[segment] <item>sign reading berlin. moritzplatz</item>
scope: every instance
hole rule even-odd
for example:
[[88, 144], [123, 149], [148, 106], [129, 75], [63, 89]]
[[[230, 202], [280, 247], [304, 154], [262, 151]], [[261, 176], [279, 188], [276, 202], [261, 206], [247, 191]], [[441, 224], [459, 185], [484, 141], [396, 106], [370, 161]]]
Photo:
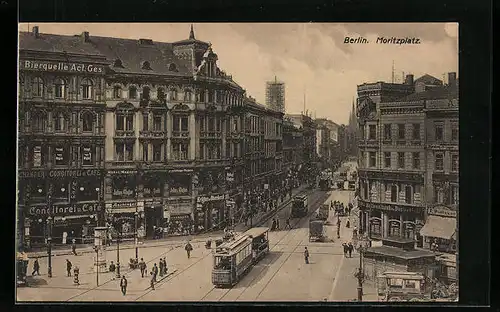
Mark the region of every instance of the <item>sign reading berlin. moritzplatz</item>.
[[22, 68], [26, 70], [49, 71], [67, 72], [86, 73], [95, 73], [97, 74], [104, 73], [104, 69], [102, 66], [90, 64], [69, 63], [63, 62], [50, 62], [42, 61], [26, 60], [20, 63]]

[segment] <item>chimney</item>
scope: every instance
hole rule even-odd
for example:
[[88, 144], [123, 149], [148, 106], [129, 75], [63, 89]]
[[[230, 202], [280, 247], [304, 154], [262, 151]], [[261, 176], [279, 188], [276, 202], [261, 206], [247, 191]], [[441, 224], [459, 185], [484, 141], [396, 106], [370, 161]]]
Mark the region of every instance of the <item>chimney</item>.
[[403, 82], [407, 85], [413, 85], [414, 83], [414, 75], [412, 74], [407, 74], [405, 78], [405, 82]]
[[452, 72], [448, 73], [448, 85], [451, 86], [456, 86], [456, 72]]
[[37, 39], [39, 36], [39, 28], [38, 26], [34, 26], [32, 29], [33, 36], [34, 35]]
[[88, 42], [90, 41], [89, 36], [89, 32], [85, 31], [82, 33], [82, 38], [84, 42]]

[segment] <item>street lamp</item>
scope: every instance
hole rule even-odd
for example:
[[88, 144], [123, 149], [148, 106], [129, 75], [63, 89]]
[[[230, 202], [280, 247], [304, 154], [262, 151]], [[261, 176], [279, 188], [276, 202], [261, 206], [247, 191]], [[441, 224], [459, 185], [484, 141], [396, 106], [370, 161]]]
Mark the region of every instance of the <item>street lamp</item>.
[[364, 235], [358, 239], [357, 245], [357, 249], [359, 253], [359, 266], [358, 271], [353, 275], [357, 278], [358, 282], [357, 290], [358, 296], [358, 301], [361, 302], [363, 301], [363, 285], [365, 278], [365, 276], [363, 268], [363, 259], [364, 253], [366, 250], [370, 245], [370, 240]]
[[121, 225], [118, 220], [115, 220], [115, 228], [117, 232], [117, 256], [116, 273], [116, 277], [119, 278], [120, 278], [120, 255], [119, 251], [120, 238], [121, 230], [120, 225]]
[[47, 244], [48, 262], [48, 277], [51, 278], [52, 276], [52, 265], [51, 261], [52, 256], [51, 251], [51, 239], [52, 241], [51, 234], [51, 230], [52, 232], [51, 225], [52, 217], [49, 216], [47, 219], [47, 225], [48, 233]]
[[135, 243], [135, 258], [137, 262], [138, 260], [138, 215], [139, 215], [137, 211], [134, 213], [135, 223], [135, 235], [134, 239]]

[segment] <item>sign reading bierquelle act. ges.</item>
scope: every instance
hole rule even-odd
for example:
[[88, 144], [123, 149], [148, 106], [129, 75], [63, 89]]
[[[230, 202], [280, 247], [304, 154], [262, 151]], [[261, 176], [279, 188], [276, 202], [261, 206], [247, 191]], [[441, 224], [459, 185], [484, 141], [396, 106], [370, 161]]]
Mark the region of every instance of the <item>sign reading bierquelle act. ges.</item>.
[[105, 70], [103, 66], [99, 65], [89, 64], [76, 63], [60, 62], [38, 61], [32, 60], [25, 60], [21, 62], [21, 69], [28, 70], [42, 71], [53, 72], [68, 72], [98, 74], [103, 74]]

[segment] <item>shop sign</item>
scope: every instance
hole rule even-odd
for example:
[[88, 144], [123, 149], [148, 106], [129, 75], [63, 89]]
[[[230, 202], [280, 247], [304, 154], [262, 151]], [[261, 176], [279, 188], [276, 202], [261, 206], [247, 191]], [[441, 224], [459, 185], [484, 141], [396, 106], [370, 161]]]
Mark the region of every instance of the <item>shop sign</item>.
[[41, 71], [50, 72], [64, 72], [87, 73], [95, 73], [99, 74], [104, 73], [104, 67], [100, 65], [90, 64], [73, 63], [63, 62], [38, 61], [32, 60], [26, 60], [21, 62], [22, 69], [27, 70]]
[[33, 152], [33, 166], [36, 167], [40, 167], [41, 165], [42, 156], [41, 153], [41, 146], [35, 146]]
[[127, 196], [129, 197], [133, 195], [134, 193], [134, 191], [130, 189], [124, 189], [122, 190], [113, 190], [113, 196]]
[[108, 170], [107, 172], [110, 174], [117, 174], [130, 175], [135, 174], [138, 172], [135, 170], [128, 170], [125, 169], [121, 170]]
[[154, 200], [146, 200], [144, 204], [146, 206], [144, 207], [149, 207], [153, 206], [160, 205], [162, 204], [162, 200], [156, 199]]
[[101, 170], [95, 169], [79, 169], [73, 170], [60, 170], [40, 171], [19, 171], [19, 177], [22, 178], [55, 178], [76, 177], [93, 177], [101, 175]]
[[118, 208], [130, 208], [138, 206], [136, 202], [114, 202], [116, 203], [112, 203], [111, 206], [113, 209]]
[[226, 175], [226, 180], [229, 182], [233, 182], [234, 180], [234, 173], [230, 172], [227, 172]]
[[170, 187], [169, 192], [169, 194], [174, 195], [184, 195], [189, 194], [189, 189], [186, 187], [178, 186], [180, 187]]
[[431, 207], [427, 209], [427, 214], [432, 215], [448, 217], [456, 218], [457, 214], [456, 210], [454, 210], [448, 207], [444, 206], [434, 206], [436, 207]]
[[63, 205], [54, 205], [50, 210], [47, 206], [37, 207], [30, 207], [30, 214], [34, 216], [55, 215], [64, 215], [62, 216], [71, 215], [92, 214], [101, 211], [102, 209], [101, 205], [97, 203], [83, 203], [85, 204]]
[[161, 189], [159, 188], [152, 188], [144, 187], [143, 190], [143, 194], [146, 195], [154, 195], [161, 196]]
[[172, 204], [167, 206], [171, 216], [174, 215], [191, 214], [192, 210], [192, 205], [188, 204]]
[[224, 200], [228, 198], [228, 195], [226, 194], [218, 194], [220, 195], [202, 196], [198, 196], [197, 198], [197, 202], [202, 204], [207, 202], [218, 201]]
[[419, 207], [411, 207], [395, 205], [378, 203], [366, 202], [364, 202], [360, 200], [359, 203], [360, 207], [365, 207], [365, 209], [376, 209], [386, 211], [398, 212], [407, 213], [418, 212]]
[[168, 171], [170, 173], [188, 173], [193, 172], [193, 169], [173, 169]]

